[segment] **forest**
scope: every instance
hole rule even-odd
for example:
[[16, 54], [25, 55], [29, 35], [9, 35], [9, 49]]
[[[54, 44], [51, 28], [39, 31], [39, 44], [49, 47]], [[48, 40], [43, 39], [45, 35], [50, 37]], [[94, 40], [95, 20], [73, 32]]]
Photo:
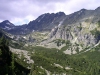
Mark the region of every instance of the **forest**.
[[[13, 53], [9, 50], [9, 39], [8, 39], [5, 37], [1, 37], [0, 40], [0, 75], [47, 75], [47, 74], [46, 70], [50, 72], [51, 75], [56, 74], [60, 75], [64, 74], [69, 75], [100, 75], [100, 45], [97, 46], [86, 52], [80, 52], [77, 54], [68, 55], [63, 53], [63, 49], [68, 47], [67, 43], [65, 47], [60, 50], [53, 48], [46, 48], [38, 46], [28, 46], [31, 47], [26, 49], [30, 52], [31, 59], [35, 60], [33, 64], [28, 64], [23, 61], [24, 59], [21, 58], [21, 59], [17, 57], [17, 55]], [[28, 68], [24, 66], [26, 65], [30, 65], [31, 67], [31, 69], [28, 69]], [[58, 65], [58, 66], [55, 65], [59, 64]], [[31, 52], [33, 51], [34, 53]], [[29, 49], [31, 50], [28, 50]], [[16, 59], [18, 60], [15, 60]]]

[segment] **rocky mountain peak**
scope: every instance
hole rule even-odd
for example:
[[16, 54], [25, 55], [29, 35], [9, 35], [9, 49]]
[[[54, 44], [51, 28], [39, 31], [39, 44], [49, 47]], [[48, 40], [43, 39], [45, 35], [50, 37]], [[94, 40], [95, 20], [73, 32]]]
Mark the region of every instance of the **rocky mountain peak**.
[[47, 13], [40, 15], [37, 19], [30, 22], [27, 27], [28, 27], [28, 29], [34, 30], [32, 29], [37, 30], [50, 30], [54, 27], [56, 26], [54, 25], [58, 25], [61, 20], [62, 22], [62, 18], [63, 20], [66, 16], [64, 12], [60, 12], [56, 13]]
[[100, 12], [100, 7], [99, 7], [95, 9], [95, 11], [98, 15]]
[[6, 25], [10, 26], [14, 26], [14, 24], [12, 24], [9, 20], [5, 20], [2, 22], [0, 23], [3, 24], [5, 26]]
[[84, 9], [84, 8], [71, 14], [67, 15], [63, 12], [51, 13], [45, 13], [41, 15], [36, 19], [32, 21], [31, 21], [26, 25], [15, 26], [10, 22], [7, 20], [4, 21], [0, 23], [0, 27], [6, 30], [7, 28], [11, 33], [12, 31], [15, 32], [13, 31], [17, 32], [17, 30], [19, 35], [19, 32], [23, 33], [23, 32], [27, 33], [25, 32], [32, 32], [34, 30], [38, 31], [42, 31], [47, 30], [45, 31], [50, 31], [54, 28], [59, 25], [69, 25], [81, 22], [87, 18], [92, 17], [93, 21], [94, 22], [98, 21], [99, 19], [100, 13], [99, 15], [100, 9], [99, 11], [100, 7], [98, 7], [98, 8], [94, 10], [90, 10]]
[[86, 11], [86, 9], [82, 8], [84, 9], [79, 10], [82, 11]]
[[6, 22], [5, 23], [9, 22], [9, 20], [5, 20], [2, 22]]
[[64, 12], [59, 12], [55, 14], [61, 16], [66, 15]]
[[46, 13], [39, 16], [36, 20], [37, 20], [50, 17], [50, 18], [62, 16], [65, 16], [65, 13], [63, 12], [59, 12], [57, 13]]

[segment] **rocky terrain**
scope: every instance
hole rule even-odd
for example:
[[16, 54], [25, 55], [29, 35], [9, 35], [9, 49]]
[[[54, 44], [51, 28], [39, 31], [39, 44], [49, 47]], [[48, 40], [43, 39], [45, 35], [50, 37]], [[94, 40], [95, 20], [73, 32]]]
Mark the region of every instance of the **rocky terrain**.
[[[15, 25], [11, 23], [7, 20], [0, 23], [0, 27], [9, 33], [12, 34], [12, 35], [14, 39], [18, 39], [22, 38], [26, 40], [28, 40], [32, 42], [32, 41], [36, 43], [37, 42], [43, 44], [43, 45], [51, 43], [52, 41], [57, 39], [68, 40], [72, 43], [74, 44], [75, 43], [84, 45], [85, 48], [87, 45], [90, 46], [94, 45], [98, 43], [100, 38], [99, 37], [99, 33], [97, 37], [94, 36], [97, 34], [93, 35], [93, 31], [96, 32], [95, 30], [97, 30], [98, 33], [100, 29], [99, 27], [100, 17], [99, 18], [100, 12], [99, 14], [100, 8], [99, 6], [97, 9], [93, 10], [82, 9], [69, 15], [66, 15], [62, 12], [48, 14], [50, 13], [48, 13], [41, 15], [35, 20], [32, 21], [27, 24], [19, 26], [15, 26]], [[49, 33], [44, 33], [47, 32]]]
[[[91, 64], [90, 62], [95, 56], [95, 54], [99, 53], [100, 37], [100, 7], [99, 7], [94, 10], [92, 10], [82, 9], [71, 14], [67, 15], [63, 12], [53, 13], [46, 13], [41, 15], [35, 20], [31, 21], [27, 24], [17, 26], [11, 23], [7, 20], [4, 21], [0, 23], [0, 33], [2, 33], [0, 36], [6, 36], [10, 41], [10, 49], [13, 53], [18, 55], [19, 59], [23, 61], [21, 62], [26, 62], [26, 64], [32, 65], [33, 63], [33, 68], [32, 66], [26, 67], [32, 70], [33, 69], [35, 64], [35, 69], [37, 69], [39, 70], [41, 75], [46, 73], [46, 74], [50, 75], [51, 74], [61, 74], [66, 75], [66, 72], [68, 72], [68, 75], [73, 75], [73, 74], [77, 75], [80, 74], [84, 75], [88, 74], [87, 71], [86, 71], [82, 69], [82, 72], [80, 71], [82, 66], [80, 65], [85, 64], [85, 67], [88, 63], [89, 65], [88, 70], [91, 66]], [[90, 74], [93, 69], [91, 67], [91, 70], [89, 70]], [[97, 65], [94, 64], [94, 66], [100, 65], [98, 64], [100, 63], [96, 63]], [[76, 68], [75, 64], [79, 65], [78, 66], [78, 68]], [[24, 57], [24, 59], [21, 58], [22, 54]], [[83, 58], [81, 58], [77, 56], [81, 56]], [[71, 70], [74, 73], [70, 73]], [[94, 56], [93, 58], [91, 55], [94, 55]], [[93, 52], [94, 54], [90, 54]], [[80, 61], [77, 63], [75, 62]], [[90, 59], [87, 58], [90, 57]], [[94, 59], [93, 62], [95, 62]], [[73, 63], [71, 62], [72, 60], [73, 62]], [[92, 74], [91, 74], [89, 75], [94, 75]], [[86, 56], [85, 54], [86, 52]], [[86, 57], [86, 61], [85, 59]]]

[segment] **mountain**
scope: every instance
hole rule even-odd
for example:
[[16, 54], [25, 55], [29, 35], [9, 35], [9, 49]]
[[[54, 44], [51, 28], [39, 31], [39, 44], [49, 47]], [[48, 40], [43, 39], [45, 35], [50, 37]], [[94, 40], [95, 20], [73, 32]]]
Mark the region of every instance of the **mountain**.
[[[29, 73], [29, 69], [26, 68], [20, 64], [14, 59], [16, 58], [18, 60], [16, 56], [15, 58], [15, 55], [10, 51], [9, 46], [9, 42], [6, 40], [8, 40], [5, 36], [1, 38], [0, 36], [0, 74], [3, 75], [9, 75], [20, 74], [21, 75], [28, 74]], [[25, 74], [23, 74], [23, 73], [24, 73]]]
[[38, 31], [51, 31], [53, 27], [54, 28], [56, 26], [61, 25], [59, 24], [66, 25], [70, 24], [70, 25], [78, 22], [82, 22], [84, 20], [88, 17], [91, 17], [92, 18], [92, 22], [98, 21], [100, 19], [99, 17], [100, 13], [99, 15], [100, 7], [96, 8], [98, 9], [92, 10], [82, 9], [78, 11], [71, 14], [67, 15], [63, 12], [53, 13], [49, 14], [51, 13], [46, 13], [41, 15], [35, 20], [31, 21], [27, 24], [18, 26], [16, 26], [7, 20], [4, 21], [0, 23], [0, 27], [7, 31], [8, 32], [12, 34], [18, 35], [19, 34], [28, 34], [33, 31], [35, 30]]
[[[48, 39], [45, 41], [41, 42], [41, 46], [42, 44], [43, 46], [51, 48], [51, 47], [53, 48], [57, 47], [55, 48], [60, 48], [64, 47], [64, 43], [63, 45], [62, 42], [63, 40], [68, 41], [72, 44], [72, 49], [70, 48], [66, 49], [69, 50], [76, 50], [77, 48], [76, 44], [81, 45], [79, 46], [78, 47], [80, 51], [83, 50], [83, 46], [84, 48], [88, 47], [92, 47], [99, 43], [100, 37], [100, 26], [99, 28], [100, 22], [100, 15], [99, 11], [100, 13], [100, 8], [98, 8], [94, 10], [90, 10], [82, 9], [69, 15], [66, 15], [66, 16], [64, 20], [60, 26], [59, 25], [54, 27], [51, 31], [48, 36]], [[77, 51], [73, 51], [71, 52], [75, 52]], [[58, 45], [59, 47], [56, 46]], [[55, 42], [57, 43], [54, 43]]]
[[[17, 70], [18, 73], [20, 73], [20, 71], [19, 71], [21, 69], [21, 75], [26, 75], [24, 73], [26, 73], [26, 70], [27, 70], [30, 75], [100, 75], [100, 60], [99, 57], [100, 57], [100, 7], [96, 8], [95, 10], [87, 10], [87, 9], [82, 9], [71, 14], [67, 15], [64, 12], [52, 13], [46, 13], [39, 16], [36, 20], [31, 21], [28, 24], [22, 25], [21, 26], [16, 26], [14, 24], [10, 23], [8, 20], [4, 21], [0, 23], [1, 31], [0, 34], [3, 35], [12, 39], [9, 39], [9, 48], [11, 52], [14, 53], [15, 56], [15, 62], [18, 63], [21, 66], [19, 70], [16, 66], [15, 69], [16, 69], [14, 72]], [[3, 48], [2, 50], [7, 50]], [[21, 67], [25, 67], [23, 69]], [[4, 44], [7, 44], [4, 42]], [[0, 52], [0, 54], [3, 54]], [[8, 29], [7, 27], [9, 27]], [[0, 46], [2, 46], [1, 44]]]
[[[22, 39], [32, 42], [33, 40], [33, 43], [37, 43], [41, 45], [45, 46], [46, 43], [47, 46], [45, 47], [51, 47], [51, 46], [53, 47], [51, 42], [54, 40], [59, 39], [65, 40], [69, 40], [70, 42], [74, 44], [75, 43], [84, 45], [85, 48], [87, 45], [90, 46], [94, 45], [98, 43], [100, 39], [99, 30], [100, 12], [99, 14], [100, 10], [100, 7], [99, 7], [94, 10], [92, 10], [82, 9], [71, 14], [67, 15], [63, 12], [53, 13], [49, 14], [51, 13], [46, 13], [41, 15], [35, 20], [29, 22], [28, 24], [17, 26], [14, 25], [7, 20], [4, 21], [0, 23], [0, 27], [9, 33], [16, 36], [20, 39], [21, 39], [24, 38]], [[8, 27], [10, 28], [7, 28]], [[20, 38], [19, 37], [20, 35]]]
[[16, 26], [10, 30], [8, 30], [8, 34], [9, 33], [16, 35], [27, 34], [28, 32], [27, 27], [26, 29], [27, 24], [23, 24], [25, 25]]
[[7, 31], [8, 30], [9, 30], [15, 27], [14, 24], [13, 24], [7, 20], [6, 20], [2, 22], [1, 21], [0, 26], [1, 28]]
[[16, 35], [21, 34], [26, 34], [31, 32], [35, 30], [38, 31], [46, 31], [44, 30], [49, 31], [54, 27], [57, 26], [60, 22], [61, 21], [67, 16], [62, 12], [57, 12], [59, 13], [50, 13], [52, 14], [47, 13], [40, 16], [35, 20], [32, 21], [28, 23], [28, 26], [27, 24], [18, 26], [15, 26], [7, 20], [0, 23], [0, 27], [7, 31], [8, 32], [12, 34], [16, 34], [14, 35], [18, 34]]
[[[73, 13], [68, 15], [65, 15], [65, 13], [64, 12], [52, 13], [50, 14], [50, 13], [46, 13], [41, 15], [36, 20], [31, 21], [28, 24], [25, 24], [25, 25], [16, 26], [8, 21], [8, 20], [6, 20], [0, 23], [0, 27], [3, 29], [7, 32], [14, 35], [20, 35], [20, 36], [22, 35], [22, 37], [26, 37], [27, 36], [27, 40], [29, 40], [31, 36], [31, 40], [36, 40], [36, 39], [38, 40], [39, 44], [41, 42], [41, 44], [46, 44], [49, 43], [51, 41], [55, 40], [55, 39], [63, 39], [63, 40], [69, 40], [70, 42], [72, 42], [72, 40], [74, 41], [75, 44], [75, 42], [79, 44], [81, 43], [81, 44], [84, 44], [86, 47], [88, 43], [91, 46], [97, 44], [99, 41], [100, 40], [100, 37], [99, 37], [99, 25], [98, 25], [98, 22], [100, 21], [100, 17], [99, 16], [100, 16], [100, 13], [99, 13], [100, 12], [100, 7], [97, 8], [95, 10], [87, 10], [87, 9], [82, 9]], [[98, 33], [98, 36], [96, 36], [96, 34], [93, 35], [93, 32]], [[40, 37], [37, 39], [38, 35], [41, 35], [42, 36], [42, 38]], [[95, 29], [98, 31], [95, 31]], [[34, 35], [34, 34], [37, 34], [37, 35]], [[36, 33], [38, 32], [39, 34]], [[44, 39], [45, 41], [43, 41]], [[84, 42], [85, 39], [85, 42]], [[96, 36], [96, 37], [95, 37]], [[76, 40], [75, 39], [76, 39]]]
[[40, 16], [35, 20], [30, 22], [27, 27], [29, 28], [27, 29], [30, 29], [33, 30], [31, 29], [43, 31], [44, 30], [50, 30], [56, 26], [62, 21], [64, 21], [62, 20], [66, 17], [65, 13], [61, 12], [57, 12], [59, 13], [50, 13], [52, 14], [48, 13], [44, 14]]

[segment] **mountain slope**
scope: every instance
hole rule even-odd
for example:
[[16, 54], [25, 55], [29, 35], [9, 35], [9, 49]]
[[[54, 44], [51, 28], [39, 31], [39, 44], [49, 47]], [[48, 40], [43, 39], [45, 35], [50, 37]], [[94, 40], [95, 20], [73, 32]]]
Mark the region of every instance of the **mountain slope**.
[[[25, 25], [19, 26], [10, 25], [11, 28], [10, 30], [8, 29], [4, 29], [3, 27], [9, 26], [9, 25], [5, 23], [9, 21], [6, 21], [2, 22], [0, 25], [3, 29], [9, 33], [16, 35], [15, 37], [19, 39], [17, 40], [21, 40], [21, 39], [28, 42], [29, 43], [42, 46], [48, 47], [60, 48], [60, 49], [65, 46], [65, 42], [64, 44], [60, 44], [60, 42], [59, 41], [60, 46], [58, 47], [58, 43], [55, 43], [54, 41], [59, 39], [61, 40], [70, 41], [71, 44], [72, 42], [72, 48], [73, 46], [73, 45], [77, 44], [81, 45], [79, 47], [80, 49], [78, 50], [82, 50], [82, 48], [90, 47], [93, 46], [99, 42], [100, 38], [100, 33], [99, 35], [100, 29], [100, 25], [99, 27], [100, 23], [99, 24], [100, 20], [100, 12], [99, 14], [100, 10], [100, 7], [96, 8], [98, 9], [92, 10], [82, 9], [78, 11], [68, 15], [66, 15], [62, 12], [48, 14], [50, 13], [48, 13], [41, 15], [35, 20], [32, 21]], [[4, 26], [2, 26], [2, 23], [3, 23]], [[77, 48], [76, 46], [74, 50]], [[23, 34], [25, 35], [22, 35]]]
[[[21, 71], [18, 70], [18, 72], [22, 73], [22, 70], [25, 74], [29, 68], [28, 72], [28, 74], [30, 70], [30, 75], [56, 75], [54, 74], [61, 75], [100, 75], [100, 58], [99, 60], [100, 54], [100, 7], [98, 7], [98, 8], [94, 10], [90, 10], [82, 9], [69, 15], [65, 15], [63, 12], [55, 13], [56, 14], [53, 13], [49, 14], [49, 13], [41, 15], [37, 19], [30, 22], [29, 24], [20, 26], [15, 26], [12, 28], [13, 26], [14, 25], [12, 25], [10, 30], [4, 29], [2, 25], [0, 25], [4, 30], [8, 32], [9, 33], [1, 32], [1, 37], [3, 33], [5, 36], [10, 37], [12, 38], [9, 43], [11, 43], [9, 45], [11, 50], [15, 55], [15, 59], [16, 63], [21, 65], [21, 66], [25, 67], [21, 69]], [[7, 26], [8, 24], [6, 25], [6, 22], [4, 22], [5, 24], [3, 25]], [[2, 45], [1, 43], [0, 47]], [[25, 69], [25, 68], [26, 68], [26, 72]]]
[[100, 9], [98, 8], [94, 10], [89, 10], [83, 9], [72, 14], [66, 16], [66, 18], [61, 25], [60, 27], [59, 25], [52, 29], [52, 31], [50, 32], [48, 40], [43, 42], [42, 44], [48, 44], [49, 47], [49, 44], [48, 43], [52, 42], [52, 41], [57, 39], [68, 40], [74, 45], [76, 43], [80, 45], [83, 45], [84, 47], [88, 46], [92, 46], [98, 43], [100, 39], [100, 25], [99, 27], [100, 23], [99, 25], [100, 17], [99, 18], [100, 12], [99, 14]]
[[1, 21], [0, 26], [1, 28], [7, 31], [13, 28], [14, 28], [14, 24], [11, 23], [7, 20], [6, 20], [2, 22]]
[[33, 31], [35, 30], [38, 31], [49, 31], [54, 27], [60, 23], [60, 21], [62, 21], [66, 16], [63, 12], [59, 12], [57, 13], [50, 13], [52, 14], [47, 13], [40, 16], [35, 20], [34, 20], [30, 22], [29, 22], [28, 26], [27, 24], [19, 26], [15, 26], [7, 20], [3, 22], [0, 23], [0, 27], [9, 33], [17, 35], [15, 34], [19, 35], [17, 34], [28, 34]]
[[65, 19], [66, 15], [64, 14], [66, 13], [60, 12], [56, 13], [50, 13], [52, 14], [47, 13], [40, 16], [35, 20], [29, 23], [27, 27], [30, 29], [34, 28], [32, 29], [37, 30], [41, 30], [39, 31], [43, 30], [41, 31], [46, 30], [48, 30], [46, 31], [50, 30], [56, 26], [64, 19]]

